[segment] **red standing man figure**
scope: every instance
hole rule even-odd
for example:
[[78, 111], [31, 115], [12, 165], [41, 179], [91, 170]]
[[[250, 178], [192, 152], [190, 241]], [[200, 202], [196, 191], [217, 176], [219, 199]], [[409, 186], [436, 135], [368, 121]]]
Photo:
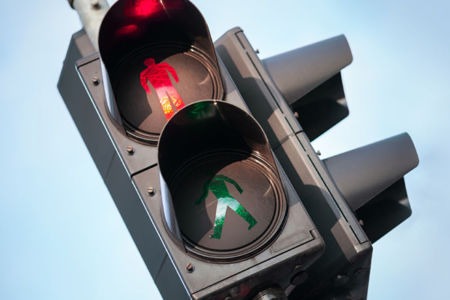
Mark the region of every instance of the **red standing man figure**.
[[140, 73], [141, 84], [148, 94], [152, 94], [147, 82], [148, 80], [156, 92], [165, 116], [168, 120], [174, 115], [174, 110], [171, 103], [179, 110], [185, 106], [181, 97], [173, 85], [169, 76], [169, 72], [177, 83], [179, 80], [175, 69], [166, 63], [160, 63], [156, 64], [154, 58], [146, 58], [144, 64], [148, 67]]

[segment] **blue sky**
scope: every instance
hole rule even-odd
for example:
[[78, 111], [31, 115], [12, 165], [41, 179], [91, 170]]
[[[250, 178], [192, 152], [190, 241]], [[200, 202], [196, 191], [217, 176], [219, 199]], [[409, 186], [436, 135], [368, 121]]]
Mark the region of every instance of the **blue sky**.
[[[450, 277], [449, 201], [447, 196], [450, 144], [447, 135], [450, 129], [450, 39], [450, 4], [446, 1], [331, 1], [239, 1], [235, 0], [223, 1], [193, 0], [205, 16], [214, 40], [233, 26], [241, 26], [255, 48], [259, 48], [262, 58], [343, 33], [347, 36], [354, 56], [354, 62], [343, 71], [343, 79], [350, 110], [350, 116], [315, 142], [314, 146], [326, 157], [406, 131], [413, 137], [421, 161], [419, 167], [406, 177], [408, 191], [413, 210], [413, 216], [375, 244], [369, 295], [369, 299], [442, 299], [447, 296]], [[64, 0], [43, 0], [39, 1], [0, 1], [0, 85], [1, 91], [0, 136], [3, 141], [0, 151], [1, 172], [0, 177], [0, 299], [158, 299], [158, 293], [110, 197], [56, 88], [56, 84], [71, 34], [80, 28], [78, 17]]]

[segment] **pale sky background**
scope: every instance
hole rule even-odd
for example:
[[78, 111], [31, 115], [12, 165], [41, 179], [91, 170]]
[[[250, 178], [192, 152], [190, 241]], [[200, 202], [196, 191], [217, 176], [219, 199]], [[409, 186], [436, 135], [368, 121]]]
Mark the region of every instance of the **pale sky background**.
[[[254, 47], [260, 49], [262, 58], [341, 34], [347, 35], [354, 57], [353, 63], [343, 71], [343, 79], [351, 115], [313, 144], [326, 157], [407, 131], [414, 140], [420, 159], [420, 166], [406, 177], [413, 216], [375, 244], [368, 299], [448, 299], [450, 278], [450, 205], [448, 191], [450, 144], [448, 134], [450, 127], [450, 3], [446, 1], [350, 1], [346, 0], [300, 1], [231, 0], [227, 1], [194, 0], [208, 22], [214, 40], [233, 26], [241, 26]], [[159, 295], [147, 270], [57, 90], [56, 85], [71, 34], [81, 28], [77, 15], [64, 0], [16, 1], [1, 0], [0, 5], [0, 137], [2, 141], [0, 154], [0, 299], [10, 300], [49, 299], [159, 299]]]

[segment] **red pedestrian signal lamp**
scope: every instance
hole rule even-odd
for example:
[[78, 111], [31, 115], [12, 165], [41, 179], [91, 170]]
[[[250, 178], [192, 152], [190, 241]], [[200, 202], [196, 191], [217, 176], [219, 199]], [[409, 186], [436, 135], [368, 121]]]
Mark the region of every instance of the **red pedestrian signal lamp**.
[[146, 58], [143, 63], [148, 67], [140, 74], [141, 85], [148, 94], [152, 93], [148, 85], [148, 81], [156, 92], [164, 114], [168, 120], [172, 117], [175, 112], [173, 106], [175, 106], [177, 111], [181, 109], [185, 106], [181, 97], [177, 91], [168, 75], [168, 71], [176, 82], [180, 82], [175, 69], [166, 63], [162, 63], [156, 64], [154, 58]]
[[128, 134], [141, 141], [156, 144], [160, 133], [167, 120], [186, 105], [202, 99], [222, 99], [224, 95], [223, 86], [217, 59], [207, 26], [202, 16], [190, 2], [181, 0], [170, 0], [160, 1], [143, 0], [139, 1], [119, 1], [108, 11], [101, 25], [99, 36], [99, 48], [102, 61], [105, 67], [104, 80], [111, 84], [107, 93], [110, 112], [123, 125]]

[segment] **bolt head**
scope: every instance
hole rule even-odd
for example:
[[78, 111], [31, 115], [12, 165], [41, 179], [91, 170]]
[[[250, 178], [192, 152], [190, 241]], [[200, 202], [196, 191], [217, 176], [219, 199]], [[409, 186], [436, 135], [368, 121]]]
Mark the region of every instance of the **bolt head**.
[[92, 83], [96, 86], [98, 86], [100, 83], [100, 79], [99, 78], [95, 76], [95, 77], [92, 78]]
[[135, 151], [133, 147], [131, 146], [127, 146], [126, 150], [129, 155], [135, 154], [134, 153]]
[[194, 270], [194, 266], [190, 263], [186, 266], [186, 270], [190, 273], [192, 273]]
[[149, 187], [147, 190], [148, 194], [151, 196], [155, 195], [155, 191], [156, 192], [154, 187]]

